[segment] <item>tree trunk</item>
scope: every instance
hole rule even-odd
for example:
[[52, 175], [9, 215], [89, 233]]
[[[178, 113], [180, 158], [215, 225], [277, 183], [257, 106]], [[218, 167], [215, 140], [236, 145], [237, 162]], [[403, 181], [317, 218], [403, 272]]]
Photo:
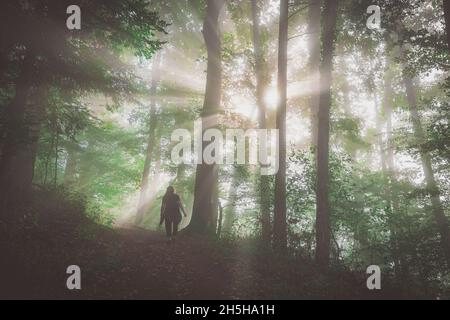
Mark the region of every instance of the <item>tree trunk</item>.
[[330, 248], [331, 230], [330, 215], [329, 192], [329, 156], [330, 122], [331, 92], [332, 78], [332, 66], [336, 29], [338, 5], [338, 1], [330, 0], [326, 0], [323, 16], [324, 25], [323, 32], [323, 39], [322, 60], [320, 69], [321, 79], [320, 78], [321, 88], [319, 110], [319, 126], [318, 137], [317, 160], [317, 179], [316, 200], [317, 204], [316, 213], [316, 251], [315, 255], [316, 261], [320, 267], [325, 268], [329, 267], [330, 257]]
[[[222, 77], [221, 54], [221, 34], [219, 26], [219, 17], [226, 0], [207, 0], [207, 11], [203, 27], [203, 33], [208, 53], [207, 74], [205, 97], [202, 115], [203, 131], [217, 126], [221, 100]], [[216, 190], [218, 182], [218, 167], [215, 163], [210, 165], [203, 163], [197, 166], [194, 194], [194, 202], [191, 222], [187, 229], [188, 232], [201, 233], [215, 233], [216, 229], [213, 217], [217, 217], [218, 203]], [[202, 143], [202, 157], [203, 155], [203, 150], [207, 147], [208, 143]]]
[[384, 109], [386, 120], [386, 138], [387, 152], [383, 154], [385, 154], [385, 168], [382, 168], [387, 171], [387, 176], [390, 187], [390, 197], [392, 201], [392, 213], [400, 213], [400, 208], [398, 196], [395, 186], [397, 180], [396, 173], [394, 157], [394, 151], [393, 134], [392, 115], [393, 111], [392, 104], [393, 99], [392, 94], [392, 75], [389, 74], [386, 76], [385, 85]]
[[447, 37], [447, 41], [449, 48], [449, 52], [450, 50], [450, 0], [443, 0], [444, 12], [446, 33]]
[[311, 134], [311, 146], [314, 150], [317, 148], [318, 130], [318, 114], [320, 95], [320, 72], [319, 68], [320, 64], [320, 21], [322, 0], [309, 0], [308, 26], [309, 44], [308, 42], [309, 52], [309, 69], [311, 82], [310, 89], [311, 90], [309, 104], [310, 108]]
[[280, 98], [277, 110], [277, 128], [279, 131], [279, 170], [276, 175], [275, 182], [274, 227], [274, 249], [283, 254], [287, 247], [287, 235], [286, 212], [286, 123], [287, 97], [287, 59], [289, 0], [280, 0], [279, 42], [278, 55], [278, 90]]
[[[256, 83], [256, 99], [259, 112], [259, 129], [267, 129], [267, 118], [266, 120], [267, 108], [264, 99], [264, 94], [267, 87], [265, 79], [264, 54], [261, 42], [260, 25], [260, 9], [258, 5], [258, 0], [252, 0], [253, 41], [255, 65]], [[270, 184], [269, 177], [265, 175], [260, 175], [259, 183], [260, 213], [262, 236], [262, 241], [265, 247], [266, 246], [270, 245], [271, 239], [270, 212]]]
[[160, 73], [161, 53], [158, 53], [155, 57], [152, 68], [152, 80], [150, 92], [151, 93], [150, 114], [150, 118], [148, 138], [145, 160], [143, 172], [140, 187], [140, 195], [138, 207], [136, 215], [135, 224], [138, 225], [141, 223], [148, 208], [148, 196], [149, 178], [151, 166], [151, 162], [153, 158], [153, 154], [156, 136], [155, 136], [157, 124], [156, 105], [156, 99], [157, 89], [160, 79]]
[[[413, 79], [403, 66], [402, 74], [403, 82], [405, 87], [407, 100], [410, 111], [410, 115], [413, 126], [414, 135], [419, 151], [427, 189], [431, 199], [432, 211], [440, 237], [441, 246], [443, 251], [443, 255], [447, 264], [447, 268], [450, 268], [450, 234], [449, 223], [444, 210], [441, 200], [441, 193], [438, 185], [436, 181], [430, 154], [424, 148], [424, 144], [428, 141], [422, 125], [417, 100], [417, 95], [413, 80]], [[403, 33], [403, 26], [399, 25], [397, 28], [397, 32], [399, 37], [400, 49], [400, 60], [405, 61], [405, 51], [402, 43], [404, 38]], [[444, 3], [445, 7], [449, 4]]]
[[[4, 141], [0, 163], [0, 195], [1, 193], [0, 208], [4, 211], [0, 216], [7, 214], [6, 220], [14, 219], [14, 214], [19, 204], [24, 205], [30, 200], [32, 188], [32, 182], [34, 171], [34, 163], [40, 126], [39, 118], [32, 119], [31, 114], [27, 105], [29, 96], [32, 92], [33, 60], [28, 54], [24, 62], [22, 71], [16, 83], [16, 92], [15, 96], [7, 108], [5, 116]], [[37, 104], [36, 108], [42, 107]]]
[[[389, 225], [391, 236], [391, 249], [395, 265], [394, 266], [396, 276], [403, 282], [406, 278], [408, 273], [408, 268], [405, 256], [402, 252], [398, 239], [397, 225], [394, 218], [400, 214], [400, 206], [398, 194], [395, 186], [397, 181], [394, 157], [394, 147], [392, 133], [393, 133], [392, 116], [393, 110], [392, 103], [393, 99], [392, 86], [392, 75], [388, 70], [385, 77], [384, 99], [383, 100], [385, 117], [386, 119], [386, 140], [384, 144], [387, 151], [383, 152], [385, 158], [383, 168], [384, 177], [386, 185], [386, 198], [388, 202], [388, 207], [390, 212]], [[388, 59], [388, 65], [391, 63]]]
[[374, 93], [374, 98], [376, 106], [376, 122], [378, 138], [378, 142], [380, 153], [381, 168], [382, 170], [385, 189], [385, 198], [387, 203], [388, 223], [390, 234], [390, 243], [394, 265], [394, 272], [397, 277], [402, 274], [400, 267], [403, 266], [403, 261], [399, 249], [396, 223], [394, 217], [400, 215], [399, 202], [395, 187], [395, 177], [394, 158], [392, 142], [392, 76], [389, 70], [386, 70], [384, 81], [384, 90], [383, 107], [385, 112], [387, 133], [385, 141], [382, 126], [383, 128], [382, 108], [378, 106], [378, 100], [376, 97], [376, 93]]

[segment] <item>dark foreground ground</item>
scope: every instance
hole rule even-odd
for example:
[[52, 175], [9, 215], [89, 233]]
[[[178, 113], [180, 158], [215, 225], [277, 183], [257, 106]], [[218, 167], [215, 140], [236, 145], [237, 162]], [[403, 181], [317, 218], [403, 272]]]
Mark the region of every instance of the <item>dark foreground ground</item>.
[[[2, 238], [0, 242], [0, 299], [7, 299], [196, 299], [380, 299], [411, 298], [391, 288], [384, 282], [384, 290], [377, 292], [369, 292], [366, 287], [366, 274], [335, 271], [325, 275], [319, 273], [311, 262], [296, 258], [281, 258], [256, 250], [251, 241], [226, 242], [209, 240], [205, 238], [182, 235], [173, 243], [168, 243], [161, 232], [153, 232], [129, 227], [113, 230], [102, 227], [88, 221], [73, 222], [62, 218], [50, 219], [40, 226], [25, 227], [12, 236]], [[69, 291], [66, 287], [66, 270], [69, 265], [81, 266], [82, 278], [82, 291]]]

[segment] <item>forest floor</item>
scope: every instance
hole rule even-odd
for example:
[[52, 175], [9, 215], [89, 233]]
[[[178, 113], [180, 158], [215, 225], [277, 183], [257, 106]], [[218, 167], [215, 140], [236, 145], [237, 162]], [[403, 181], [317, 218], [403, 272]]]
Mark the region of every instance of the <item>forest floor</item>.
[[[181, 234], [175, 241], [168, 243], [162, 231], [150, 231], [126, 226], [119, 229], [110, 229], [85, 221], [81, 223], [57, 219], [47, 221], [44, 227], [32, 227], [15, 234], [14, 241], [3, 239], [0, 243], [0, 251], [4, 258], [0, 263], [0, 298], [41, 299], [185, 299], [189, 300], [244, 299], [358, 299], [399, 298], [388, 291], [369, 292], [366, 287], [366, 275], [343, 271], [321, 274], [310, 261], [298, 258], [274, 257], [257, 249], [252, 240], [216, 241]], [[81, 269], [81, 290], [69, 291], [66, 287], [67, 277], [66, 270], [69, 265], [78, 265]]]

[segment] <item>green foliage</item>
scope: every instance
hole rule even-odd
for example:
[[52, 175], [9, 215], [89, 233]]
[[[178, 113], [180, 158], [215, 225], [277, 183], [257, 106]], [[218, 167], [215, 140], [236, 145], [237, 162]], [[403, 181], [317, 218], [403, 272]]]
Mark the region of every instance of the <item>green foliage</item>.
[[423, 146], [424, 150], [435, 153], [443, 159], [450, 160], [450, 103], [442, 103], [438, 101], [434, 100], [430, 105], [436, 112], [432, 118], [428, 130], [429, 141]]
[[[407, 270], [405, 275], [410, 281], [410, 291], [421, 290], [426, 286], [430, 290], [446, 290], [447, 285], [437, 279], [447, 274], [439, 247], [436, 227], [430, 213], [428, 192], [422, 192], [409, 181], [401, 181], [392, 186], [396, 193], [399, 211], [394, 211], [390, 203], [392, 197], [382, 173], [371, 172], [351, 161], [347, 156], [334, 152], [330, 159], [330, 197], [332, 222], [334, 262], [340, 265], [344, 265], [353, 269], [362, 270], [371, 264], [381, 265], [386, 273], [393, 276], [395, 271], [392, 267], [400, 251]], [[288, 193], [288, 213], [290, 245], [304, 256], [313, 256], [311, 251], [314, 247], [315, 195], [315, 172], [313, 155], [302, 152], [295, 152], [290, 158]], [[402, 283], [407, 286], [405, 278]]]
[[[34, 198], [32, 208], [25, 217], [27, 224], [56, 226], [61, 221], [89, 226], [78, 230], [82, 238], [95, 238], [93, 223], [112, 227], [119, 217], [131, 223], [140, 189], [151, 123], [156, 117], [155, 140], [150, 161], [150, 201], [142, 226], [153, 230], [159, 219], [161, 199], [167, 184], [174, 185], [188, 210], [192, 208], [196, 171], [196, 165], [174, 165], [171, 161], [171, 133], [180, 127], [193, 132], [193, 122], [200, 117], [204, 92], [205, 48], [201, 32], [207, 1], [82, 0], [82, 31], [68, 31], [65, 25], [67, 0], [9, 1], [2, 6], [5, 19], [0, 22], [0, 143], [5, 142], [3, 129], [8, 125], [9, 106], [22, 88], [18, 83], [30, 57], [32, 75], [26, 82], [29, 95], [22, 126], [14, 132], [39, 131], [34, 174]], [[333, 269], [339, 271], [338, 278], [349, 270], [363, 274], [369, 264], [380, 265], [390, 284], [425, 297], [438, 292], [447, 297], [450, 280], [439, 245], [439, 232], [432, 215], [430, 192], [423, 182], [420, 151], [430, 153], [446, 215], [450, 206], [450, 105], [446, 90], [450, 87], [450, 80], [442, 83], [450, 64], [439, 1], [432, 0], [433, 9], [418, 0], [342, 1], [334, 69], [329, 170]], [[306, 90], [310, 77], [307, 55], [298, 55], [307, 51], [307, 7], [304, 1], [291, 1], [290, 35], [289, 70], [288, 137], [294, 141], [290, 149], [287, 190], [289, 249], [298, 265], [315, 257], [316, 173], [315, 154], [306, 150], [311, 144], [308, 133], [303, 132], [308, 125], [310, 91]], [[255, 64], [250, 1], [228, 1], [227, 6], [229, 15], [222, 35], [223, 101], [221, 128], [257, 128], [257, 119], [241, 115], [239, 108], [252, 108], [255, 101]], [[219, 173], [219, 198], [224, 214], [232, 217], [232, 227], [221, 235], [226, 239], [260, 238], [261, 227], [258, 168], [243, 166], [221, 166]], [[264, 86], [276, 88], [277, 15], [272, 2], [258, 0], [263, 18], [260, 24]], [[413, 129], [403, 81], [403, 70], [417, 78], [418, 109], [426, 134], [425, 140], [418, 143]], [[382, 32], [365, 28], [367, 6], [378, 3], [382, 10]], [[150, 60], [159, 49], [162, 59], [161, 80], [150, 93]], [[315, 290], [326, 290], [328, 278], [318, 276], [301, 287], [313, 297]], [[268, 106], [267, 126], [273, 129], [275, 111]], [[392, 76], [392, 98], [384, 86], [386, 75]], [[280, 294], [286, 294], [282, 283], [272, 284]], [[269, 200], [273, 203], [273, 177], [270, 178]], [[399, 45], [405, 49], [405, 56], [399, 60]], [[393, 164], [387, 163], [387, 153], [393, 153]], [[399, 20], [404, 28], [400, 37], [397, 30]], [[393, 122], [393, 130], [388, 132], [387, 119]], [[387, 116], [390, 102], [394, 114]]]

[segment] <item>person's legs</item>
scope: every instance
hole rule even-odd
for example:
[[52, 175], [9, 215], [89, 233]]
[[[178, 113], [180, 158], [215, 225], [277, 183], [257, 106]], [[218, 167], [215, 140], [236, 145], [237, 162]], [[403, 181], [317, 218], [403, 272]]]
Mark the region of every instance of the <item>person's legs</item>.
[[171, 221], [168, 219], [166, 219], [165, 222], [166, 234], [167, 238], [171, 239], [172, 235], [172, 221]]
[[182, 219], [181, 217], [182, 216], [178, 217], [173, 221], [173, 236], [176, 236], [178, 234], [179, 224], [180, 224]]
[[174, 237], [177, 236], [178, 232], [179, 224], [179, 222], [175, 222], [177, 221], [173, 222], [173, 235]]

